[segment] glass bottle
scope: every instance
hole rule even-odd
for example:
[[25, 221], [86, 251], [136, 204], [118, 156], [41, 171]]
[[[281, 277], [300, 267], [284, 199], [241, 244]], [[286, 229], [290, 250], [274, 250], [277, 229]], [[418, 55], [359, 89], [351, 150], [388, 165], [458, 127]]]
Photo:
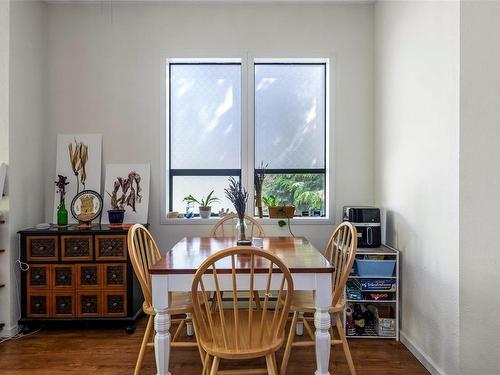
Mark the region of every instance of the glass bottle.
[[65, 203], [64, 198], [61, 198], [60, 203], [58, 207], [57, 214], [57, 225], [67, 225], [68, 223], [68, 212], [65, 206]]
[[236, 230], [237, 240], [246, 240], [246, 233], [247, 225], [245, 221], [245, 219], [238, 219], [236, 226]]

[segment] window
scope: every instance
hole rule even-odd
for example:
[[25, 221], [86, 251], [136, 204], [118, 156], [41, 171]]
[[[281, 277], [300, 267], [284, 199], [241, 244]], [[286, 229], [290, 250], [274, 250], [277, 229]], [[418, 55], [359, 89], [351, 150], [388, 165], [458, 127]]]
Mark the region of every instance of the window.
[[255, 165], [257, 169], [262, 163], [268, 166], [263, 188], [263, 196], [275, 196], [278, 204], [293, 204], [296, 208], [296, 214], [304, 211], [324, 215], [325, 209], [326, 160], [326, 64], [296, 63], [256, 63], [255, 69]]
[[[220, 202], [212, 204], [212, 216], [222, 208], [234, 209], [223, 193], [230, 176], [240, 179], [259, 171], [260, 163], [267, 164], [266, 178], [263, 188], [263, 196], [275, 196], [278, 204], [292, 204], [296, 206], [296, 216], [305, 211], [324, 216], [328, 214], [327, 209], [327, 62], [257, 61], [248, 70], [248, 81], [254, 80], [253, 91], [247, 94], [254, 99], [254, 106], [247, 106], [242, 95], [242, 81], [242, 61], [174, 60], [167, 64], [168, 111], [167, 124], [168, 129], [167, 170], [167, 211], [185, 212], [186, 205], [182, 198], [190, 194], [198, 198], [204, 197], [213, 189]], [[254, 205], [253, 199], [249, 199], [249, 213]], [[253, 186], [246, 186], [249, 192], [253, 193]], [[245, 119], [253, 117], [254, 122], [250, 123]]]
[[223, 189], [227, 186], [228, 176], [241, 177], [241, 63], [170, 63], [169, 68], [169, 132], [169, 148], [170, 152], [169, 163], [169, 206], [172, 211], [185, 212], [184, 197], [190, 194], [201, 200], [213, 189], [220, 202], [212, 204], [212, 213], [216, 212], [223, 207], [231, 207], [231, 203], [225, 198]]

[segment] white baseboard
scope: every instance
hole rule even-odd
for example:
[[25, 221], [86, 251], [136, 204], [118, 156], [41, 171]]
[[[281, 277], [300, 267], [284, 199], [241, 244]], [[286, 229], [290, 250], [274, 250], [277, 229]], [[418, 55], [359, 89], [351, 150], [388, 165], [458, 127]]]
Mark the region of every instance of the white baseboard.
[[400, 340], [402, 344], [406, 346], [409, 350], [422, 364], [432, 375], [447, 375], [444, 370], [438, 367], [429, 356], [402, 331], [400, 331]]
[[3, 338], [7, 338], [11, 337], [15, 335], [19, 332], [19, 326], [17, 325], [13, 325], [15, 326], [7, 327], [3, 326], [3, 330], [0, 331], [0, 337]]

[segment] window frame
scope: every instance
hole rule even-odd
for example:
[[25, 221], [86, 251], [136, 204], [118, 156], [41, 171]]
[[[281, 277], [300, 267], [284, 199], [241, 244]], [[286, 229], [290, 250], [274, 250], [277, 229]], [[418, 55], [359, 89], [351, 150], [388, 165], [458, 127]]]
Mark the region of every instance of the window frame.
[[[242, 69], [242, 62], [235, 59], [228, 60], [224, 59], [207, 59], [191, 61], [183, 59], [173, 59], [168, 64], [167, 82], [166, 82], [168, 93], [168, 115], [166, 125], [168, 129], [168, 143], [165, 145], [168, 150], [168, 164], [167, 168], [168, 184], [168, 191], [167, 212], [173, 209], [173, 181], [174, 177], [178, 176], [199, 177], [204, 176], [204, 177], [231, 176], [237, 176], [241, 182], [243, 166], [242, 155], [240, 155], [240, 169], [198, 169], [172, 168], [171, 162], [172, 160], [172, 150], [171, 143], [172, 135], [171, 96], [171, 84], [170, 79], [172, 66], [177, 65], [236, 65], [240, 66], [240, 72]], [[241, 131], [240, 138], [240, 153], [243, 142], [243, 131]], [[217, 217], [217, 213], [212, 212], [210, 216]], [[243, 118], [241, 124], [241, 130], [243, 130]], [[243, 88], [241, 85], [242, 91], [243, 96]], [[197, 213], [195, 217], [199, 216]]]
[[[160, 224], [172, 224], [183, 225], [190, 224], [211, 225], [220, 219], [217, 215], [204, 220], [198, 217], [187, 219], [170, 219], [166, 217], [171, 205], [171, 200], [170, 139], [170, 85], [169, 78], [170, 64], [175, 63], [241, 63], [241, 73], [242, 77], [241, 86], [241, 161], [240, 180], [247, 190], [250, 197], [254, 197], [254, 188], [253, 184], [254, 174], [259, 169], [254, 165], [255, 151], [255, 65], [260, 64], [325, 64], [325, 168], [313, 169], [285, 169], [282, 173], [325, 173], [325, 215], [313, 217], [294, 217], [293, 222], [297, 224], [334, 225], [335, 207], [334, 191], [335, 171], [329, 167], [334, 164], [335, 155], [331, 152], [334, 139], [333, 132], [333, 122], [330, 115], [333, 105], [332, 99], [333, 75], [330, 70], [334, 60], [333, 56], [323, 57], [296, 58], [292, 57], [276, 58], [257, 57], [249, 53], [232, 54], [240, 57], [186, 57], [162, 58], [162, 126], [161, 149], [162, 153], [161, 168], [161, 195]], [[203, 171], [225, 173], [212, 175], [238, 175], [232, 173], [239, 170], [202, 169], [204, 170], [177, 170], [181, 173], [187, 173]], [[280, 219], [261, 218], [255, 217], [262, 225], [275, 224]], [[254, 214], [255, 210], [255, 199], [249, 198], [247, 205], [247, 212]], [[267, 173], [271, 173], [282, 170], [269, 169]], [[210, 56], [209, 53], [202, 56]]]
[[[280, 168], [272, 168], [266, 169], [266, 174], [323, 174], [325, 177], [325, 190], [324, 215], [320, 216], [310, 216], [311, 219], [327, 218], [329, 213], [328, 203], [330, 198], [330, 195], [326, 185], [328, 179], [327, 168], [327, 149], [328, 141], [327, 137], [328, 119], [328, 61], [319, 61], [313, 62], [309, 60], [299, 61], [295, 60], [285, 61], [289, 59], [279, 59], [279, 62], [275, 59], [268, 60], [258, 59], [258, 61], [254, 61], [252, 65], [253, 78], [255, 83], [255, 65], [279, 65], [286, 66], [295, 65], [302, 66], [306, 65], [323, 66], [324, 68], [325, 97], [324, 110], [325, 125], [324, 134], [324, 161], [323, 159], [324, 167], [322, 168], [290, 168], [286, 169]], [[253, 166], [254, 173], [262, 171], [260, 169], [254, 167], [259, 163], [255, 160], [256, 146], [255, 138], [253, 141], [254, 162]], [[254, 116], [256, 111], [255, 98], [255, 88], [252, 89], [252, 94], [254, 98], [253, 103], [253, 114]], [[252, 124], [253, 129], [253, 133], [255, 136], [255, 118]], [[299, 218], [307, 218], [300, 216], [294, 216], [294, 219]], [[255, 212], [255, 201], [253, 207], [253, 212]]]

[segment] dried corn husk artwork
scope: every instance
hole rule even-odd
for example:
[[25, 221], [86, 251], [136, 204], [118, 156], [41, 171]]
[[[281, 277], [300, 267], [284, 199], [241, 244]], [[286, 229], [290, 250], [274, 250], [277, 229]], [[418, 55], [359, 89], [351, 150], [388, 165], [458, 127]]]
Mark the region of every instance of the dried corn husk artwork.
[[75, 138], [74, 145], [72, 142], [68, 145], [70, 164], [77, 181], [77, 194], [80, 190], [80, 182], [83, 186], [83, 191], [85, 188], [85, 184], [87, 176], [86, 166], [88, 159], [88, 146], [82, 142], [78, 142]]

